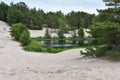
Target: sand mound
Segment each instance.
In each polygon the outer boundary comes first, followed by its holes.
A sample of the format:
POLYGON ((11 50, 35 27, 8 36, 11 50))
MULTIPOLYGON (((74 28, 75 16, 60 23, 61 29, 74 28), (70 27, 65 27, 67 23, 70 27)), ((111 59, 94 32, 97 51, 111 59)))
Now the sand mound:
POLYGON ((5 22, 1 21, 0 22, 0 32, 1 32, 9 31, 9 27, 10 28, 5 22))

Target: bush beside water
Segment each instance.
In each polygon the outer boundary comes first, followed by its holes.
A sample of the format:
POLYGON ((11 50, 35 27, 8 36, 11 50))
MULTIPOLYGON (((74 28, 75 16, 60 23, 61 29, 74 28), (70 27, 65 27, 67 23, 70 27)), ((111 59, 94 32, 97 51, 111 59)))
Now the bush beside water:
POLYGON ((29 32, 25 26, 26 25, 24 25, 21 23, 15 23, 17 24, 13 24, 11 28, 11 36, 17 41, 21 42, 22 45, 28 45, 29 44, 31 40, 30 41, 30 36, 29 32))
POLYGON ((42 45, 40 45, 37 41, 33 41, 33 39, 30 44, 26 46, 24 46, 24 49, 28 51, 39 52, 47 52, 47 49, 42 47, 42 45))

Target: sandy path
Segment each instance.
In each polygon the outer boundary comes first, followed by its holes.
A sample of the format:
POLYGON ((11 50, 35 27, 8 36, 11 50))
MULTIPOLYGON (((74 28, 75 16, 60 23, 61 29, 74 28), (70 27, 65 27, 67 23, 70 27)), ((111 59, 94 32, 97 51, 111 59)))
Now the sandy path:
POLYGON ((37 53, 30 52, 26 52, 21 48, 19 43, 11 40, 10 34, 9 31, 9 26, 5 23, 0 21, 0 80, 120 80, 120 62, 112 62, 100 59, 84 58, 80 55, 80 50, 84 50, 82 49, 75 49, 62 52, 58 54, 37 53))

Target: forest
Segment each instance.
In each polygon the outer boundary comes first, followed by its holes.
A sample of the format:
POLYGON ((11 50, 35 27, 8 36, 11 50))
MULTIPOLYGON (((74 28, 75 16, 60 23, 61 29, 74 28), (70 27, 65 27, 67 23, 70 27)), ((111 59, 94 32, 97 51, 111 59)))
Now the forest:
POLYGON ((37 8, 30 9, 24 2, 20 2, 15 4, 14 3, 10 3, 10 5, 5 4, 7 3, 1 2, 0 5, 0 20, 2 20, 8 22, 10 25, 16 23, 22 23, 26 25, 29 29, 42 29, 43 26, 47 25, 49 27, 56 28, 60 27, 59 26, 61 20, 64 26, 65 25, 64 27, 66 27, 66 25, 70 27, 71 28, 76 28, 83 27, 88 28, 89 25, 92 24, 93 18, 96 16, 93 14, 89 14, 85 12, 75 12, 73 11, 67 14, 66 15, 61 12, 62 11, 53 12, 49 12, 45 13, 44 10, 40 9, 35 9, 37 8))

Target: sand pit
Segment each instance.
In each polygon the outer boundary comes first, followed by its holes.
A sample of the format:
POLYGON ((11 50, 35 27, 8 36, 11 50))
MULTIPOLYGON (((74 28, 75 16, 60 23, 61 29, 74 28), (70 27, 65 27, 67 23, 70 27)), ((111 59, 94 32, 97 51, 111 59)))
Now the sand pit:
MULTIPOLYGON (((11 37, 10 38, 9 27, 5 22, 0 21, 0 46, 3 48, 0 48, 0 80, 120 80, 120 62, 116 62, 99 59, 93 58, 87 58, 83 57, 80 53, 80 50, 85 50, 83 49, 75 49, 64 51, 60 53, 56 54, 41 53, 29 52, 25 52, 22 48, 18 42, 13 41, 11 37)), ((32 35, 35 36, 37 35, 32 35)))

